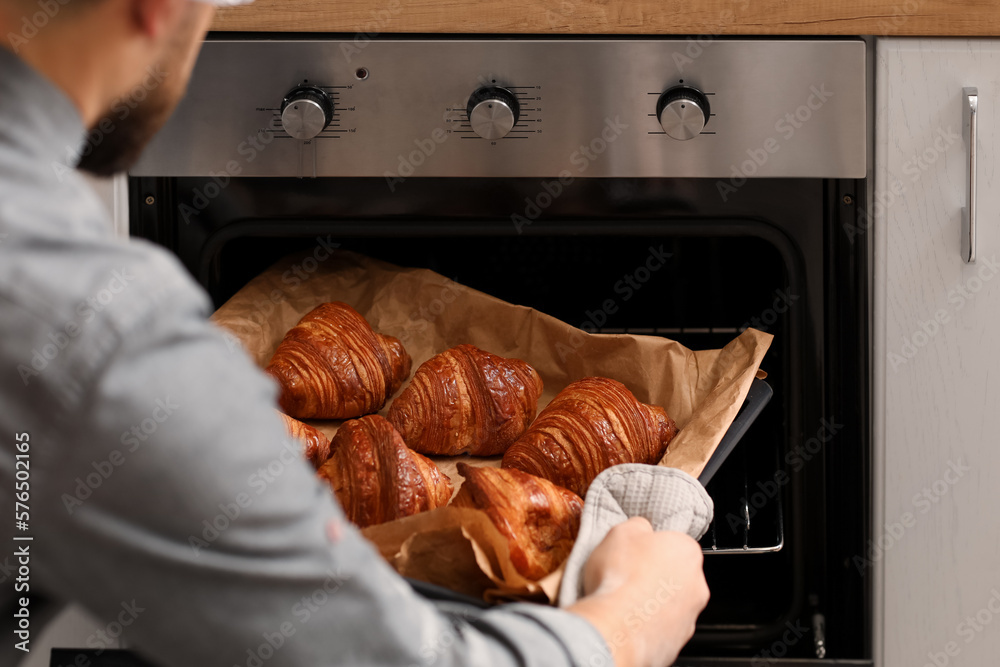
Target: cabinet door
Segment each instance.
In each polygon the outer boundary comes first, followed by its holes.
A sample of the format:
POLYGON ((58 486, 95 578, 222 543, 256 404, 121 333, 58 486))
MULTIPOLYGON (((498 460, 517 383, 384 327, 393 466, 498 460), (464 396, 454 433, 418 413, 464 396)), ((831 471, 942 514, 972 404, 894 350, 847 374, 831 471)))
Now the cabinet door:
POLYGON ((881 595, 882 628, 876 627, 876 652, 885 667, 996 666, 1000 652, 1000 192, 997 188, 1000 105, 1000 40, 921 40, 889 39, 877 41, 875 196, 872 200, 875 241, 875 401, 877 450, 876 499, 882 498, 882 510, 875 527, 876 543, 865 557, 880 578, 875 588, 881 595), (969 150, 963 139, 963 87, 978 87, 978 262, 966 265, 961 256, 962 208, 968 204, 969 150))

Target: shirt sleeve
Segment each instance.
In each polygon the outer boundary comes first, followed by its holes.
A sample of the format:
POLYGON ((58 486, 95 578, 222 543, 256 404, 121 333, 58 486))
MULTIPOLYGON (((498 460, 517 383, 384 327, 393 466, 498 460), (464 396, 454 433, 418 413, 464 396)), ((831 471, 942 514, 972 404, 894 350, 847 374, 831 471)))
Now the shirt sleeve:
POLYGON ((154 308, 133 308, 126 328, 114 325, 103 331, 102 354, 88 363, 94 369, 74 424, 67 424, 57 458, 44 461, 35 483, 47 499, 33 523, 45 588, 65 599, 76 600, 124 631, 131 644, 158 664, 182 666, 451 665, 529 666, 612 665, 605 642, 589 623, 573 614, 534 605, 512 605, 488 611, 438 607, 416 595, 348 521, 285 431, 275 410, 275 386, 205 318, 205 299, 190 287, 159 297, 154 308))

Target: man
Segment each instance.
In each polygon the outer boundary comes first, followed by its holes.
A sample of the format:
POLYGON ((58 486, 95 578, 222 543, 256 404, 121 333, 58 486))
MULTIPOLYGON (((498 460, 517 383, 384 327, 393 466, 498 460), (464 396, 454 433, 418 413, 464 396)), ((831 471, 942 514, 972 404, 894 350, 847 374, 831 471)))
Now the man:
MULTIPOLYGON (((642 518, 613 529, 583 570, 585 597, 567 611, 519 604, 472 614, 436 606, 415 595, 359 535, 301 457, 289 457, 275 406, 275 387, 243 356, 230 353, 221 335, 207 321, 210 302, 170 254, 143 242, 115 240, 109 220, 72 167, 82 151, 83 165, 101 174, 126 168, 181 96, 214 11, 209 0, 3 0, 0 20, 0 154, 0 509, 0 555, 28 566, 0 590, 2 615, 30 638, 41 630, 36 602, 26 631, 23 607, 29 597, 79 602, 98 617, 127 628, 129 641, 158 664, 192 666, 271 665, 617 665, 623 667, 670 664, 689 637, 708 596, 697 543, 680 533, 654 533, 642 518), (673 585, 670 599, 647 604, 667 576, 673 585), (91 145, 83 149, 85 128, 93 128, 91 145), (260 494, 247 486, 256 478, 260 494)), ((8 665, 31 646, 23 634, 3 634, 8 665)))

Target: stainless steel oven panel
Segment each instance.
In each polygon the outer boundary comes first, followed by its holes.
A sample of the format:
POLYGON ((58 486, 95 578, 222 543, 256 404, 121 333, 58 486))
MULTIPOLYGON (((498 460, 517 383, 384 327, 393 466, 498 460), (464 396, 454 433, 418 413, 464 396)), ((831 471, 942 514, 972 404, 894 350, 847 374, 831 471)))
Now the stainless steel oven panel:
POLYGON ((347 40, 212 40, 205 45, 186 100, 132 173, 138 176, 217 176, 220 187, 232 176, 385 176, 389 185, 411 177, 609 177, 710 177, 738 189, 744 178, 779 177, 864 178, 867 165, 866 45, 862 40, 592 40, 347 40), (282 101, 292 89, 307 82, 324 90, 336 103, 332 124, 308 143, 290 137, 281 126, 282 101), (665 135, 656 117, 659 95, 682 82, 705 93, 712 113, 702 133, 684 142, 665 135), (517 95, 522 115, 511 133, 496 141, 480 138, 470 127, 466 108, 471 95, 483 86, 501 86, 517 95))

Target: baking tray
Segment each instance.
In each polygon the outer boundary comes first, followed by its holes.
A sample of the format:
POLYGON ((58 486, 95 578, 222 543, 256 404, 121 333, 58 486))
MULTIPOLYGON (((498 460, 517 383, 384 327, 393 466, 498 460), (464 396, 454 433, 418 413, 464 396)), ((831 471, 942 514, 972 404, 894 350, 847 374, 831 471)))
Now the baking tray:
POLYGON ((755 378, 752 383, 743 405, 698 478, 702 485, 706 486, 725 461, 753 423, 773 397, 773 390, 767 382, 759 378, 755 378))
MULTIPOLYGON (((773 397, 773 390, 767 382, 755 377, 743 405, 713 454, 710 458, 698 479, 703 486, 707 485, 773 397)), ((455 592, 445 588, 417 580, 406 578, 412 588, 427 599, 439 602, 457 603, 461 605, 469 605, 480 608, 487 608, 493 605, 476 598, 455 592)))

